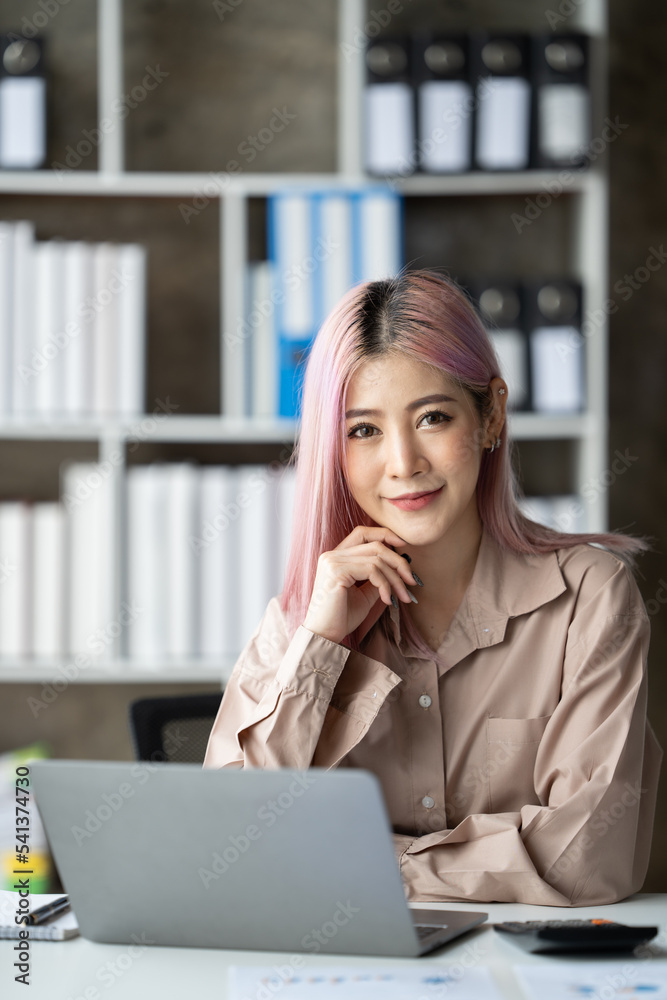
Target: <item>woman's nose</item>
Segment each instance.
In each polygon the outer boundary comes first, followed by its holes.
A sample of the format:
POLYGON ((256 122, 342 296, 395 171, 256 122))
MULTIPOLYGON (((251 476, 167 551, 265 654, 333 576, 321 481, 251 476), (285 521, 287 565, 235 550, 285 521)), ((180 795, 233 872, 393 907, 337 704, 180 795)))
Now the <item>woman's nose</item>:
POLYGON ((395 479, 408 480, 416 473, 425 471, 428 467, 428 462, 422 451, 418 440, 410 434, 398 433, 386 435, 386 466, 388 475, 395 479))

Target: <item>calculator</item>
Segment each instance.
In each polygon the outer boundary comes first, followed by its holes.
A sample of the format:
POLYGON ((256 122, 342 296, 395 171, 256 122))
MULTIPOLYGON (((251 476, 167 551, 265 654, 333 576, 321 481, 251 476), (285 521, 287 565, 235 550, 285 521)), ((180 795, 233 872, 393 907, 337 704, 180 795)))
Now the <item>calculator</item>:
POLYGON ((493 924, 495 930, 514 944, 529 952, 540 954, 583 952, 631 952, 640 945, 644 945, 658 934, 658 926, 632 926, 601 919, 572 919, 566 920, 527 921, 510 921, 493 924))

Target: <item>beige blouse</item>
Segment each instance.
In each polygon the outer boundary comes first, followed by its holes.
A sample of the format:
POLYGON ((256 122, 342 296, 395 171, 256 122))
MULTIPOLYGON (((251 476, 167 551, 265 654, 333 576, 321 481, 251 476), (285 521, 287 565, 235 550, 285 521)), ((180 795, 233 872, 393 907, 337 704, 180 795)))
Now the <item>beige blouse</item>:
POLYGON ((401 638, 398 611, 387 609, 391 642, 375 627, 358 653, 299 627, 290 642, 278 599, 274 598, 232 672, 210 738, 205 767, 360 767, 375 773, 383 788, 406 892, 410 900, 509 901, 553 905, 591 905, 617 901, 642 888, 648 863, 661 751, 646 717, 649 621, 631 572, 614 556, 587 544, 539 556, 516 555, 501 548, 484 532, 472 580, 439 652, 446 663, 440 668, 426 656, 409 655, 401 638))

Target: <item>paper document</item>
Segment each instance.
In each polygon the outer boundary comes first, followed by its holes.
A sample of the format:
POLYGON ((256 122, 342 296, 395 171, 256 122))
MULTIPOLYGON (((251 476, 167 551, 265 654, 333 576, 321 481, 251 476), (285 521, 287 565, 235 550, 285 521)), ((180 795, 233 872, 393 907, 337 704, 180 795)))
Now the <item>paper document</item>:
MULTIPOLYGON (((405 967, 359 966, 307 966, 286 961, 270 967, 231 966, 229 970, 229 1000, 269 1000, 277 995, 282 1000, 327 1000, 338 997, 342 1000, 410 1000, 423 997, 432 1000, 498 1000, 502 998, 488 969, 481 967, 464 968, 461 963, 438 964, 426 962, 405 967)), ((291 956, 289 961, 298 957, 304 963, 303 956, 291 956)))
POLYGON ((625 960, 612 961, 578 962, 551 961, 537 964, 515 966, 514 970, 527 998, 542 1000, 573 1000, 577 998, 618 998, 624 1000, 667 1000, 667 961, 653 960, 644 960, 628 955, 625 960))

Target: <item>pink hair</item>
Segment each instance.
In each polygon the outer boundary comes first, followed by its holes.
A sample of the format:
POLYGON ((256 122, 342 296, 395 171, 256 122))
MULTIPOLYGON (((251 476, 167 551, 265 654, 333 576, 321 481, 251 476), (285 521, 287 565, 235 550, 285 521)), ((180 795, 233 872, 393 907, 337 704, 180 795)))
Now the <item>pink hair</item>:
MULTIPOLYGON (((381 281, 362 283, 347 293, 326 319, 311 348, 302 389, 301 430, 293 458, 297 469, 292 542, 280 604, 293 631, 304 621, 311 598, 319 555, 336 547, 358 524, 375 524, 355 502, 346 484, 345 398, 350 380, 365 361, 395 352, 440 369, 467 390, 482 422, 490 409, 489 382, 500 373, 499 363, 480 318, 462 290, 450 279, 429 270, 419 270, 381 281)), ((484 451, 477 487, 478 510, 484 527, 501 546, 518 553, 543 553, 584 543, 598 543, 630 562, 633 554, 649 547, 643 540, 615 533, 564 533, 539 525, 523 515, 518 504, 519 492, 512 464, 506 423, 503 447, 491 453, 484 451)), ((401 613, 401 628, 413 645, 422 650, 428 649, 407 616, 401 613)), ((351 648, 360 648, 354 635, 346 637, 351 648)))

